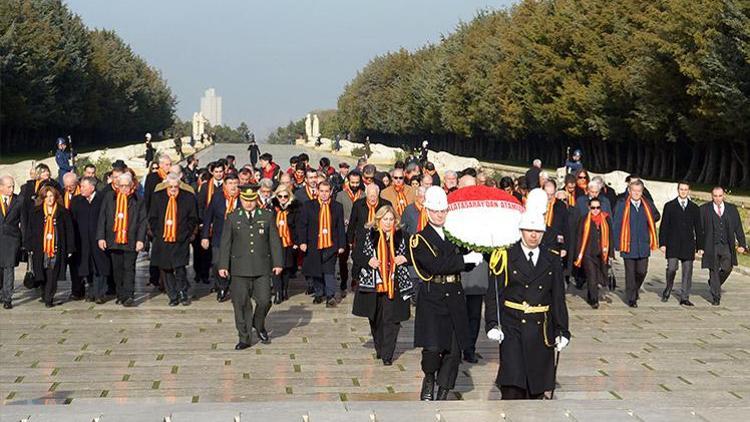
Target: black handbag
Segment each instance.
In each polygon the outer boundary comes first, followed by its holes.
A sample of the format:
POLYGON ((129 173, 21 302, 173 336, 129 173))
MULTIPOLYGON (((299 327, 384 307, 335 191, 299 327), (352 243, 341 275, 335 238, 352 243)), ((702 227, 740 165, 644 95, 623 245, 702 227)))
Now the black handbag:
POLYGON ((23 281, 23 285, 28 289, 33 289, 37 287, 37 283, 36 278, 33 271, 32 262, 32 254, 30 253, 28 254, 27 267, 26 272, 23 281))

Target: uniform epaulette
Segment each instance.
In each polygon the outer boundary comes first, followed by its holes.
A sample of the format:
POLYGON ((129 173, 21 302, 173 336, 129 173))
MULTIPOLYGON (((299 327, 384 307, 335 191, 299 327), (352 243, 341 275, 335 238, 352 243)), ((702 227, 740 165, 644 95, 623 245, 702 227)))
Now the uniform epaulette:
POLYGON ((409 245, 411 250, 412 249, 416 248, 420 245, 420 240, 426 245, 432 254, 433 256, 437 256, 433 248, 430 244, 421 234, 418 233, 411 235, 409 245))
POLYGON ((560 255, 560 251, 558 251, 553 249, 549 249, 549 252, 555 255, 560 255))

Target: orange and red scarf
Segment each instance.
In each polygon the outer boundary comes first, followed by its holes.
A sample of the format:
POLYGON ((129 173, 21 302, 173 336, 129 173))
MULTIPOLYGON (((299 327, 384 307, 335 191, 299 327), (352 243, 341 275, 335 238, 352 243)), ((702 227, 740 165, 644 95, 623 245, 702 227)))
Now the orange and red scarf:
POLYGON ((282 209, 279 207, 277 207, 276 223, 283 247, 288 247, 293 245, 293 239, 292 241, 291 231, 288 224, 288 209, 282 209))
POLYGON ((296 185, 299 186, 303 184, 305 179, 305 175, 303 175, 299 176, 295 171, 293 174, 294 180, 296 185))
POLYGON ((50 209, 46 203, 43 206, 45 218, 43 245, 43 252, 50 258, 54 257, 56 252, 56 236, 55 217, 57 210, 57 204, 53 205, 50 209))
POLYGON ((225 185, 223 189, 223 194, 227 204, 226 207, 225 214, 225 218, 232 212, 234 211, 236 204, 236 200, 238 196, 238 193, 234 195, 230 195, 227 190, 225 185))
POLYGON ((71 205, 73 196, 77 196, 80 195, 80 186, 77 186, 74 192, 72 193, 66 190, 64 194, 64 205, 66 209, 70 210, 71 205))
POLYGON ((547 210, 545 216, 545 223, 547 227, 551 227, 553 223, 554 217, 554 206, 557 200, 553 198, 551 201, 548 201, 547 210))
POLYGON ((395 231, 393 228, 387 235, 384 231, 379 229, 379 238, 377 246, 377 259, 380 264, 378 269, 380 273, 382 282, 376 285, 376 291, 380 293, 387 293, 389 299, 394 299, 395 295, 395 252, 394 243, 395 231))
POLYGON ((602 212, 597 216, 593 216, 591 212, 589 212, 584 223, 583 232, 579 246, 579 253, 574 264, 577 267, 581 267, 590 236, 591 225, 592 221, 600 230, 600 244, 602 260, 606 265, 609 255, 609 235, 610 227, 606 220, 607 213, 602 212))
POLYGON ((377 202, 375 205, 371 205, 369 201, 365 201, 368 208, 368 217, 367 224, 371 224, 374 220, 375 218, 375 214, 377 210, 377 202))
POLYGON ((363 190, 359 189, 357 190, 356 194, 352 191, 348 183, 346 184, 345 184, 343 189, 347 194, 352 203, 353 202, 354 202, 360 198, 363 190))
POLYGON ((318 235, 318 243, 317 248, 321 250, 332 247, 333 243, 331 229, 331 222, 330 201, 325 202, 318 200, 320 205, 318 235))
POLYGON ((128 244, 128 203, 129 195, 126 195, 118 191, 116 198, 116 206, 113 231, 115 232, 115 244, 128 244))
POLYGON ((168 194, 168 202, 165 213, 165 217, 163 231, 163 240, 167 243, 176 243, 177 223, 177 198, 179 191, 174 195, 168 194))
POLYGON ((7 217, 8 208, 9 209, 13 198, 12 195, 10 196, 8 196, 7 209, 5 201, 0 200, 0 207, 2 210, 3 217, 7 217))
MULTIPOLYGON (((628 196, 625 202, 622 224, 620 234, 620 251, 623 253, 629 253, 631 244, 630 221, 630 215, 632 206, 630 194, 628 196)), ((649 205, 643 198, 641 201, 641 205, 646 215, 649 233, 649 239, 650 249, 655 251, 658 247, 658 243, 653 215, 649 205)))
POLYGON ((305 185, 305 191, 308 198, 310 201, 317 199, 317 192, 311 189, 310 189, 308 185, 305 185))
POLYGON ((428 217, 427 209, 423 205, 419 206, 421 205, 415 203, 415 206, 419 213, 417 224, 417 232, 419 232, 423 230, 427 225, 429 220, 428 217))
POLYGON ((395 209, 398 215, 401 215, 408 204, 405 190, 405 186, 403 185, 398 186, 394 185, 394 190, 397 195, 397 200, 395 205, 395 209))

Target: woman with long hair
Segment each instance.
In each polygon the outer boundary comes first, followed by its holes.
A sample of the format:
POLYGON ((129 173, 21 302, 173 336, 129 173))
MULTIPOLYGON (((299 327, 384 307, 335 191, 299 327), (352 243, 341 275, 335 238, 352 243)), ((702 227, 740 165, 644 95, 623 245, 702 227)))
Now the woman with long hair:
POLYGON ((286 185, 279 185, 275 191, 274 197, 271 201, 275 216, 275 220, 283 248, 283 268, 281 274, 273 276, 273 284, 275 294, 273 304, 279 304, 288 299, 288 288, 290 276, 295 272, 297 263, 296 257, 298 249, 298 245, 295 238, 300 205, 294 198, 290 187, 286 185))
POLYGON ((377 210, 373 222, 368 223, 364 241, 357 244, 353 256, 355 265, 360 268, 359 283, 355 297, 352 311, 354 315, 369 318, 370 325, 377 357, 387 366, 391 365, 401 322, 409 319, 410 315, 409 297, 413 294, 413 286, 407 270, 406 245, 405 235, 399 227, 398 217, 393 207, 385 204, 377 210))
POLYGON ((54 297, 56 293, 58 280, 64 280, 67 261, 75 251, 75 239, 73 223, 69 211, 63 206, 60 192, 54 187, 46 185, 39 189, 34 208, 30 213, 28 223, 28 230, 25 241, 27 250, 31 253, 30 257, 35 278, 39 286, 43 286, 42 298, 47 308, 54 306, 54 297))

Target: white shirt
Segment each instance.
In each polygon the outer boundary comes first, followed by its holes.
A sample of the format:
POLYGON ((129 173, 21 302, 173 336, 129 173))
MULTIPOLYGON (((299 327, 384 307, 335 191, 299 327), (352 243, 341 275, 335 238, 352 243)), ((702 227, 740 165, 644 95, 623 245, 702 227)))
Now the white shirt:
POLYGON ((638 212, 641 204, 641 201, 639 200, 637 201, 631 200, 631 204, 635 207, 638 212))
POLYGON ((526 246, 521 241, 521 247, 523 251, 524 255, 527 260, 529 259, 529 255, 531 252, 531 259, 535 265, 537 264, 540 252, 539 248, 537 247, 533 249, 531 249, 526 246))
POLYGON ((720 205, 716 205, 714 202, 714 207, 715 211, 719 216, 723 215, 724 208, 724 204, 723 201, 720 205))
POLYGON ((95 191, 89 196, 91 197, 87 198, 89 203, 91 203, 93 200, 96 194, 96 191, 95 191))
POLYGON ((678 198, 678 202, 680 206, 684 209, 686 208, 688 201, 687 197, 686 199, 678 198))
POLYGON ((442 227, 440 227, 436 226, 431 223, 430 224, 433 228, 438 234, 441 238, 441 239, 445 240, 445 235, 442 227))

